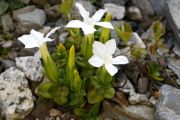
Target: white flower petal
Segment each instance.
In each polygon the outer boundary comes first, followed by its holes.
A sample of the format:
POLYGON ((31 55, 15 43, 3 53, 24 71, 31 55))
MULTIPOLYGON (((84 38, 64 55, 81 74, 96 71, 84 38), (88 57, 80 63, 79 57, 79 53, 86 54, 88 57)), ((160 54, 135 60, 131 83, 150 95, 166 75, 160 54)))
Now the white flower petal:
POLYGON ((84 23, 82 27, 82 29, 85 35, 92 34, 97 30, 94 28, 94 27, 84 23))
POLYGON ((73 20, 69 22, 65 27, 70 28, 82 28, 84 25, 85 24, 81 21, 79 20, 73 20))
POLYGON ((101 9, 95 12, 95 13, 91 18, 92 20, 96 22, 100 21, 106 11, 107 10, 101 9))
POLYGON ((118 56, 112 59, 112 64, 125 64, 129 63, 129 62, 126 56, 118 56))
POLYGON ((104 58, 105 55, 107 50, 106 49, 105 45, 100 42, 96 41, 93 43, 93 54, 97 55, 101 58, 104 58))
POLYGON ((76 3, 75 5, 79 10, 80 13, 84 20, 88 18, 89 18, 89 12, 85 10, 85 9, 80 3, 76 3))
POLYGON ((92 66, 97 67, 101 67, 104 63, 101 58, 100 59, 97 55, 93 55, 88 61, 92 66))
POLYGON ((98 22, 94 24, 100 26, 107 28, 112 29, 114 29, 113 25, 109 22, 98 22))
POLYGON ((38 39, 42 39, 44 35, 44 34, 41 33, 36 31, 37 30, 32 29, 30 33, 30 36, 31 34, 34 38, 38 39))
POLYGON ((118 71, 117 67, 111 64, 105 64, 105 67, 108 72, 111 76, 114 76, 118 71))
POLYGON ((105 43, 105 45, 107 50, 110 55, 113 55, 115 53, 116 47, 116 41, 113 39, 109 40, 105 43))
POLYGON ((60 27, 56 27, 52 29, 51 28, 50 32, 48 32, 45 38, 47 38, 52 35, 52 34, 56 32, 56 30, 60 29, 60 27))
POLYGON ((20 40, 25 46, 25 48, 30 48, 39 47, 40 45, 41 44, 37 43, 37 40, 33 37, 35 36, 29 35, 24 35, 18 38, 18 40, 20 40))

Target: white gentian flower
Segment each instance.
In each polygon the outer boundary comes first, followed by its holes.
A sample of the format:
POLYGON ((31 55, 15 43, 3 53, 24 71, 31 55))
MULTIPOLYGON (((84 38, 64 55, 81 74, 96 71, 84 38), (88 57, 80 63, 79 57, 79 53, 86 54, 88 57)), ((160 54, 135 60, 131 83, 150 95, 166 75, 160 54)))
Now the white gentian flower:
POLYGON ((97 30, 94 27, 95 25, 105 27, 111 29, 113 29, 113 27, 111 23, 109 22, 99 22, 103 16, 106 11, 106 10, 101 9, 96 12, 92 17, 90 17, 89 12, 85 10, 85 9, 80 3, 76 3, 75 6, 78 8, 83 19, 83 22, 79 20, 73 20, 69 22, 66 26, 66 27, 71 28, 82 28, 83 31, 85 35, 94 33, 97 30))
POLYGON ((129 63, 128 59, 124 56, 118 56, 114 58, 113 57, 114 52, 115 54, 116 47, 116 43, 114 39, 112 39, 108 41, 104 44, 100 43, 102 42, 95 41, 93 44, 93 54, 94 54, 89 60, 89 62, 92 66, 96 67, 100 67, 104 65, 105 65, 105 67, 108 72, 111 76, 115 75, 118 71, 118 68, 115 66, 113 65, 125 64, 129 63))
POLYGON ((49 41, 53 41, 54 40, 48 37, 56 31, 56 30, 60 28, 61 27, 56 27, 53 29, 48 33, 47 34, 45 37, 44 34, 41 33, 36 31, 33 29, 31 31, 29 35, 23 35, 17 39, 20 40, 25 46, 25 48, 30 48, 39 47, 44 43, 49 41))

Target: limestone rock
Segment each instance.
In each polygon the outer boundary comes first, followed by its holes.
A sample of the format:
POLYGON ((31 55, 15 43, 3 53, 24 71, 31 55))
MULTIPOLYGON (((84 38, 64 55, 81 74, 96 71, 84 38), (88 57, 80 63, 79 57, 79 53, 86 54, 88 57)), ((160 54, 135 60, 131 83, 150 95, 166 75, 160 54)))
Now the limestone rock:
POLYGON ((154 120, 154 109, 155 108, 151 107, 144 105, 131 105, 127 107, 124 107, 124 108, 117 105, 113 105, 109 102, 108 101, 104 101, 103 104, 103 114, 100 116, 104 119, 102 120, 106 120, 106 118, 109 118, 115 120, 154 120))
POLYGON ((142 10, 142 12, 146 13, 144 14, 153 15, 154 13, 154 11, 151 5, 148 0, 132 0, 132 1, 134 4, 136 6, 142 10))
POLYGON ((10 68, 0 75, 0 103, 1 115, 6 118, 6 120, 22 119, 31 112, 32 109, 34 105, 33 101, 33 97, 31 92, 28 86, 28 82, 25 77, 25 74, 17 69, 13 67, 10 68))
POLYGON ((142 18, 141 12, 140 9, 134 6, 130 6, 130 8, 129 6, 127 12, 130 19, 135 20, 141 20, 142 18))
POLYGON ((180 8, 180 1, 178 0, 170 0, 167 2, 166 11, 167 11, 166 14, 166 18, 168 19, 169 23, 171 26, 173 30, 175 35, 176 35, 177 39, 177 40, 180 46, 180 18, 179 14, 180 8))
POLYGON ((179 120, 180 118, 180 100, 179 102, 180 98, 180 90, 175 88, 168 85, 163 85, 160 89, 161 96, 159 100, 157 105, 156 106, 156 119, 159 120, 179 120))
POLYGON ((29 7, 25 9, 25 8, 20 10, 16 12, 14 12, 14 19, 16 19, 18 23, 18 27, 20 30, 20 31, 24 32, 28 32, 32 29, 36 29, 41 28, 44 24, 46 20, 46 16, 44 11, 40 9, 36 8, 35 9, 32 5, 32 7, 29 7))
POLYGON ((168 66, 180 79, 180 58, 170 58, 168 61, 168 66))
POLYGON ((1 21, 3 29, 4 32, 8 32, 14 29, 14 25, 11 17, 9 14, 6 14, 1 17, 1 21))
POLYGON ((112 18, 114 19, 118 19, 119 20, 124 18, 125 14, 126 11, 124 6, 122 6, 110 3, 106 3, 105 5, 104 3, 104 9, 107 9, 107 13, 108 12, 112 14, 112 18))
POLYGON ((18 57, 14 60, 16 61, 16 66, 25 73, 26 77, 31 80, 33 81, 40 82, 42 80, 43 74, 43 70, 40 59, 38 57, 34 56, 29 56, 25 57, 18 57))

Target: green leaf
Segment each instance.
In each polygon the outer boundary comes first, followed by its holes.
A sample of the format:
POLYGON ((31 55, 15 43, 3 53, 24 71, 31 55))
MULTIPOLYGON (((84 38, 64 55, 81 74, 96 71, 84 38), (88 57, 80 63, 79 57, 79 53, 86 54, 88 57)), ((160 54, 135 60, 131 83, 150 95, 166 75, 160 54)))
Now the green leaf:
POLYGON ((82 86, 82 81, 79 74, 77 70, 75 68, 74 73, 74 79, 72 79, 71 84, 71 89, 75 92, 80 90, 82 86))
MULTIPOLYGON (((110 36, 110 29, 108 28, 103 27, 101 32, 100 36, 99 40, 100 38, 100 42, 104 43, 109 40, 110 36)), ((107 14, 105 18, 104 22, 110 22, 110 21, 112 17, 112 15, 108 13, 107 14)))
POLYGON ((61 96, 54 98, 54 100, 57 104, 62 105, 68 102, 68 97, 66 96, 61 96))
POLYGON ((130 24, 126 23, 124 23, 119 27, 121 28, 115 27, 116 34, 117 32, 118 37, 126 43, 129 41, 132 35, 132 31, 133 32, 130 24))
POLYGON ((104 98, 112 98, 113 97, 115 93, 115 89, 111 87, 112 88, 107 89, 104 95, 104 98))
POLYGON ((89 90, 87 95, 88 101, 90 104, 93 104, 101 102, 104 98, 104 95, 100 94, 99 95, 95 89, 91 89, 93 90, 89 90))
POLYGON ((74 0, 62 0, 62 2, 60 6, 60 13, 64 14, 69 17, 70 17, 70 13, 73 6, 74 0))
POLYGON ((66 69, 66 78, 68 85, 73 79, 75 65, 75 49, 74 44, 70 49, 69 53, 68 62, 66 69))
POLYGON ((49 93, 49 89, 53 86, 55 85, 50 82, 47 83, 41 83, 37 88, 37 94, 46 98, 52 98, 51 94, 49 93))
POLYGON ((151 63, 148 63, 147 67, 146 65, 147 71, 149 76, 155 80, 161 81, 165 80, 164 79, 160 77, 160 74, 161 68, 162 67, 158 66, 158 64, 154 62, 149 62, 151 63))
POLYGON ((165 28, 161 22, 160 21, 156 21, 152 24, 153 36, 156 41, 158 41, 165 33, 165 28))
POLYGON ((9 6, 9 4, 3 1, 0 1, 0 15, 3 15, 7 10, 9 6))
POLYGON ((78 108, 74 109, 74 111, 75 115, 80 116, 84 116, 85 112, 83 108, 78 108))

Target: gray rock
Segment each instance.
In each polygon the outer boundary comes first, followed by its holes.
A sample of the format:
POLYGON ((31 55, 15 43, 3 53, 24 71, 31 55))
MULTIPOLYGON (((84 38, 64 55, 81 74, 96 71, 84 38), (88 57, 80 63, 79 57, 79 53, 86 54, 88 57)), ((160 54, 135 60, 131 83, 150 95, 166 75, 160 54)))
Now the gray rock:
POLYGON ((123 55, 127 57, 129 61, 133 60, 131 52, 130 47, 126 47, 121 49, 117 48, 114 54, 114 56, 116 56, 123 55))
POLYGON ((148 78, 144 77, 140 77, 142 78, 139 78, 138 83, 138 88, 137 86, 138 92, 142 94, 146 92, 148 88, 148 84, 149 82, 148 78))
POLYGON ((176 43, 173 49, 173 51, 179 58, 180 56, 180 46, 177 44, 176 43))
POLYGON ((33 97, 31 92, 28 86, 28 82, 25 77, 25 74, 17 69, 13 67, 10 68, 0 75, 0 104, 1 104, 0 108, 2 111, 1 110, 1 115, 6 118, 6 120, 22 119, 30 113, 34 105, 33 101, 33 97))
POLYGON ((159 100, 156 106, 156 119, 159 120, 180 120, 180 100, 179 102, 180 98, 180 90, 175 88, 168 85, 163 85, 160 89, 160 91, 161 95, 159 100))
POLYGON ((106 120, 108 118, 115 120, 154 120, 154 111, 155 111, 153 107, 151 107, 144 105, 131 105, 127 107, 121 107, 117 105, 113 105, 109 102, 108 101, 104 101, 103 104, 103 114, 100 116, 104 119, 102 120, 106 120))
POLYGON ((33 5, 32 7, 26 8, 25 10, 23 9, 16 12, 15 12, 13 16, 14 16, 14 19, 16 19, 18 23, 18 28, 19 26, 20 31, 25 32, 27 32, 31 30, 32 29, 36 29, 41 28, 44 24, 46 20, 46 16, 44 11, 40 9, 36 8, 34 9, 33 5))
MULTIPOLYGON (((90 1, 80 0, 76 0, 76 2, 81 3, 79 4, 83 4, 82 5, 90 14, 91 16, 96 10, 96 8, 92 5, 90 1)), ((80 14, 78 9, 74 6, 73 5, 72 14, 71 12, 72 18, 77 19, 78 19, 82 18, 80 14)))
POLYGON ((166 18, 168 19, 169 23, 171 26, 173 30, 175 35, 176 35, 177 39, 177 40, 180 46, 180 18, 179 14, 180 8, 180 1, 178 0, 170 0, 167 2, 166 11, 166 18))
POLYGON ((33 3, 41 7, 44 7, 47 3, 48 5, 48 1, 46 0, 32 0, 33 3))
POLYGON ((180 79, 180 58, 170 58, 168 61, 168 66, 180 79))
POLYGON ((154 13, 154 11, 151 5, 148 0, 132 0, 135 6, 136 6, 141 9, 143 13, 150 15, 153 15, 154 13))
POLYGON ((112 14, 112 19, 118 19, 119 20, 124 18, 125 14, 126 11, 124 6, 122 6, 110 3, 106 3, 105 5, 104 3, 104 9, 107 9, 107 12, 111 14, 112 14))
POLYGON ((104 3, 113 3, 119 5, 125 5, 126 2, 127 4, 128 0, 104 0, 104 3))
POLYGON ((135 20, 141 20, 142 18, 141 12, 140 9, 134 6, 130 6, 130 8, 129 6, 127 12, 130 19, 135 20))
POLYGON ((10 48, 12 46, 13 42, 14 41, 2 41, 1 43, 0 41, 0 45, 4 48, 10 48))
POLYGON ((45 8, 45 11, 48 18, 49 19, 53 21, 59 18, 60 14, 59 9, 59 5, 54 5, 54 6, 47 8, 45 8))
POLYGON ((129 94, 128 100, 130 104, 139 104, 140 103, 145 104, 149 104, 149 102, 147 96, 143 94, 136 93, 134 88, 131 82, 129 82, 131 81, 127 79, 126 84, 122 87, 118 89, 118 90, 123 92, 129 94))
POLYGON ((139 48, 146 48, 146 47, 143 41, 140 37, 136 32, 133 32, 132 35, 131 39, 128 41, 128 45, 133 45, 139 48))
POLYGON ((11 67, 15 67, 15 62, 12 60, 8 59, 4 59, 0 57, 0 61, 3 65, 5 69, 7 69, 11 67))
POLYGON ((18 20, 17 16, 21 14, 27 13, 33 11, 36 7, 33 5, 29 6, 13 11, 13 18, 14 20, 18 20))
POLYGON ((68 35, 68 32, 65 32, 59 35, 59 41, 60 43, 64 43, 68 35))
POLYGON ((43 68, 40 60, 39 57, 33 56, 29 56, 25 57, 18 57, 15 59, 16 63, 16 66, 25 73, 26 77, 31 80, 33 81, 40 82, 42 80, 43 74, 43 68))
POLYGON ((6 15, 1 16, 1 22, 3 29, 4 32, 8 32, 14 29, 14 25, 11 17, 9 14, 4 14, 6 15))
POLYGON ((151 4, 151 5, 156 13, 156 14, 161 15, 165 16, 163 15, 165 15, 166 3, 167 1, 171 1, 169 0, 158 0, 158 3, 157 0, 148 0, 151 4))

